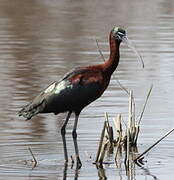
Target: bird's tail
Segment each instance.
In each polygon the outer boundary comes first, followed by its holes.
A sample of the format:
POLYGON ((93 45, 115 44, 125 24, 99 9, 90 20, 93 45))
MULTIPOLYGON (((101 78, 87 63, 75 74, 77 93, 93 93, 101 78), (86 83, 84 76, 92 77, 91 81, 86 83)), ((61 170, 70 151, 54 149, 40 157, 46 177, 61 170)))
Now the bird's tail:
POLYGON ((24 117, 28 120, 32 118, 34 116, 39 113, 43 110, 43 104, 42 103, 40 104, 36 104, 38 105, 31 103, 27 105, 22 108, 18 113, 19 116, 23 116, 24 117))

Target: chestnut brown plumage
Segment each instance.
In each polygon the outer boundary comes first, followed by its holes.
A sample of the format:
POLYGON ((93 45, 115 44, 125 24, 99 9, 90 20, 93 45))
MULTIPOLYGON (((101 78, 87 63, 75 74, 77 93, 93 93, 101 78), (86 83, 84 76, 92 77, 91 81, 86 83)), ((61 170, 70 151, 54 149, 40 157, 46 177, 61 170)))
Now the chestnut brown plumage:
POLYGON ((109 37, 110 47, 110 56, 108 60, 102 64, 76 68, 72 71, 68 73, 59 81, 54 82, 43 91, 30 103, 24 107, 19 111, 19 115, 24 117, 30 119, 34 116, 39 113, 52 113, 56 114, 64 112, 68 112, 65 122, 62 128, 61 127, 61 132, 64 148, 65 162, 68 163, 68 156, 67 152, 65 135, 66 131, 66 126, 70 117, 72 112, 76 113, 75 114, 75 121, 72 133, 75 149, 77 163, 77 167, 80 168, 82 164, 79 157, 79 152, 77 142, 77 135, 76 131, 78 119, 79 115, 83 108, 101 96, 108 86, 110 81, 111 76, 117 67, 119 62, 119 47, 122 40, 126 37, 126 33, 124 29, 115 27, 111 30, 109 37))

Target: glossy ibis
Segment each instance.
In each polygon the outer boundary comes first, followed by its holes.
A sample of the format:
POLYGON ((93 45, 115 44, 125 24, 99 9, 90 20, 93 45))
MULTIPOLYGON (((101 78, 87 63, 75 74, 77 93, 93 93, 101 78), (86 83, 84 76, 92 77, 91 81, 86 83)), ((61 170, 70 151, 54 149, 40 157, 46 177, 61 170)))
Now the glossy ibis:
POLYGON ((75 113, 75 120, 72 135, 75 148, 77 167, 80 168, 82 164, 79 157, 79 152, 77 142, 77 134, 76 132, 79 115, 83 108, 101 96, 108 86, 110 81, 111 76, 117 67, 119 62, 119 49, 120 43, 126 39, 126 32, 123 28, 115 27, 111 31, 109 36, 110 50, 110 55, 109 59, 102 64, 76 68, 68 73, 59 81, 54 82, 43 91, 30 103, 24 107, 19 111, 19 115, 24 117, 30 119, 34 116, 39 113, 51 113, 58 114, 64 112, 68 112, 66 119, 61 129, 61 133, 63 142, 64 149, 65 163, 69 162, 68 161, 68 157, 65 137, 66 131, 66 126, 71 115, 71 113, 75 113))

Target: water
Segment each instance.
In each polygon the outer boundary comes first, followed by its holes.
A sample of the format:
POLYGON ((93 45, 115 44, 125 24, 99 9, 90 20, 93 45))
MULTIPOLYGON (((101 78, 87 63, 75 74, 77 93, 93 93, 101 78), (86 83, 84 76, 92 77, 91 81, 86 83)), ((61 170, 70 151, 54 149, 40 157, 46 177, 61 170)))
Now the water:
MULTIPOLYGON (((173 80, 174 76, 173 69, 174 38, 173 33, 174 4, 173 0, 133 1, 91 0, 85 1, 57 0, 0 0, 0 123, 0 179, 64 179, 92 179, 99 179, 99 171, 92 163, 95 157, 99 139, 104 119, 103 115, 107 110, 111 121, 118 113, 122 113, 126 122, 128 107, 128 100, 127 96, 117 83, 116 78, 120 80, 123 86, 129 89, 133 89, 137 106, 137 115, 140 113, 149 87, 153 84, 153 90, 141 124, 141 133, 138 145, 140 153, 174 126, 173 113, 173 101, 174 89, 173 80), (69 167, 65 172, 63 164, 63 148, 60 133, 60 129, 66 114, 55 116, 51 114, 36 117, 29 121, 25 121, 17 116, 17 111, 54 80, 59 80, 66 72, 75 67, 99 63, 103 61, 98 52, 95 39, 97 38, 105 58, 109 56, 108 39, 108 34, 114 24, 124 27, 127 31, 128 36, 142 56, 145 63, 145 69, 143 69, 132 51, 123 44, 121 46, 121 58, 119 66, 113 77, 109 87, 101 98, 86 108, 81 114, 78 126, 78 141, 83 167, 78 171, 69 167), (38 165, 32 170, 31 157, 28 149, 30 146, 38 161, 38 165)), ((145 158, 146 162, 143 168, 136 167, 135 173, 136 179, 172 179, 174 175, 174 146, 172 134, 157 146, 145 158)), ((104 166, 105 174, 108 179, 127 179, 124 167, 117 169, 114 164, 104 166)), ((74 155, 74 150, 71 135, 73 123, 72 117, 67 128, 67 139, 69 155, 74 155)))

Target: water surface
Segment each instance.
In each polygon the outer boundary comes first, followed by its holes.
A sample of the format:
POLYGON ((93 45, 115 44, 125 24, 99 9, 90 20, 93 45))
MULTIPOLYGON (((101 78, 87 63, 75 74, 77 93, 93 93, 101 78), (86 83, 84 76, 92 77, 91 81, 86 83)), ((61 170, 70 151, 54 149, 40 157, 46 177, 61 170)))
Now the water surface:
MULTIPOLYGON (((115 0, 102 1, 96 0, 80 1, 62 0, 58 1, 54 0, 0 0, 0 124, 0 155, 1 159, 0 168, 0 179, 64 179, 94 179, 99 179, 99 172, 92 163, 95 157, 99 139, 104 120, 104 112, 108 112, 111 121, 118 113, 122 113, 126 122, 128 111, 128 98, 124 91, 120 88, 116 80, 117 78, 127 90, 133 88, 137 107, 137 115, 141 110, 147 91, 152 83, 154 87, 141 126, 141 133, 138 146, 140 153, 174 126, 173 113, 173 106, 174 88, 173 81, 174 77, 173 68, 174 38, 173 33, 174 4, 173 0, 133 1, 127 0, 123 1, 115 0), (121 44, 121 56, 120 63, 112 79, 109 87, 101 98, 83 110, 80 117, 78 127, 78 140, 83 167, 78 171, 69 167, 65 172, 63 164, 63 147, 60 134, 60 129, 66 114, 55 116, 51 114, 38 116, 29 121, 25 121, 17 116, 17 111, 24 105, 35 97, 39 92, 53 81, 58 80, 68 71, 75 67, 99 63, 103 61, 99 54, 95 40, 97 38, 106 60, 109 54, 108 33, 115 24, 124 27, 127 31, 128 36, 132 41, 144 59, 146 69, 142 69, 136 57, 125 45, 121 44), (33 169, 29 162, 31 158, 28 148, 30 146, 38 161, 38 165, 33 169)), ((174 146, 173 139, 174 135, 170 135, 146 156, 147 162, 143 168, 136 167, 135 173, 136 179, 171 179, 174 175, 174 146)), ((105 174, 108 179, 127 179, 124 167, 117 169, 114 164, 104 166, 105 174)), ((74 151, 71 133, 74 117, 72 117, 67 128, 67 139, 69 155, 74 155, 74 151)))

